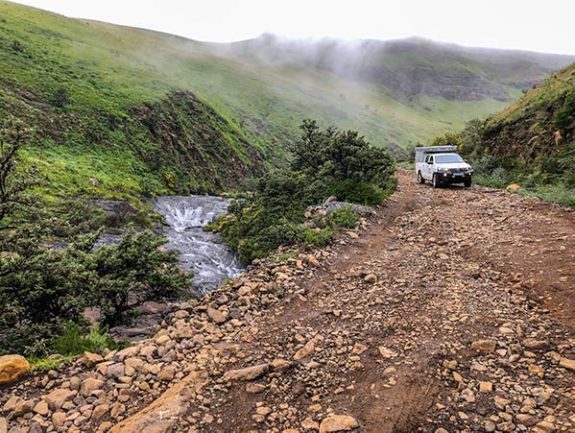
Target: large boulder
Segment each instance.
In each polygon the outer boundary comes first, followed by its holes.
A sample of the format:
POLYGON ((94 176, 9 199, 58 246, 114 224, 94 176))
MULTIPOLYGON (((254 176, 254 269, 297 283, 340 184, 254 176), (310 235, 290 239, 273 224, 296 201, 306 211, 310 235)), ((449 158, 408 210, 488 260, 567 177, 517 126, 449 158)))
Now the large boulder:
POLYGON ((267 364, 263 364, 230 371, 226 372, 223 377, 224 380, 229 382, 238 381, 249 381, 257 379, 262 376, 269 371, 270 365, 266 363, 267 364))
POLYGON ((3 356, 0 356, 0 385, 12 383, 18 380, 29 372, 31 367, 28 361, 23 357, 19 355, 7 355, 3 356))
POLYGON ((329 416, 322 421, 320 425, 320 433, 331 433, 349 431, 353 430, 359 427, 358 421, 354 418, 350 416, 344 415, 334 415, 329 416))

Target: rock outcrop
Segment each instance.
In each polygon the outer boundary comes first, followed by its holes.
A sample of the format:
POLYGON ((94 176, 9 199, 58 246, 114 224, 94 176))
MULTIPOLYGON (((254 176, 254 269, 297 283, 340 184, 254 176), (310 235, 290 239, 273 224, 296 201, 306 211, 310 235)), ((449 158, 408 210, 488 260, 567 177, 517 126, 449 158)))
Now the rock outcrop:
POLYGON ((19 355, 5 355, 0 357, 0 385, 12 383, 17 381, 30 372, 31 367, 28 361, 23 357, 19 355))

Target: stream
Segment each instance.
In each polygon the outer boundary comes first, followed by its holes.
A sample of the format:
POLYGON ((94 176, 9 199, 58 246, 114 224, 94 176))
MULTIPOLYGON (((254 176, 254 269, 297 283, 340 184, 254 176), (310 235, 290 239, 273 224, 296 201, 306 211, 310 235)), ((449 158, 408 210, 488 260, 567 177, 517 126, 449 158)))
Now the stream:
POLYGON ((154 205, 155 210, 163 215, 167 225, 161 233, 170 241, 165 247, 179 252, 182 265, 185 269, 194 273, 193 286, 201 295, 214 289, 226 280, 235 276, 241 272, 242 266, 233 253, 224 243, 218 234, 204 231, 203 228, 215 218, 226 213, 231 201, 225 198, 210 196, 165 196, 157 198, 154 205))
MULTIPOLYGON (((219 234, 204 231, 204 227, 217 217, 227 212, 231 200, 213 196, 163 196, 156 199, 154 206, 155 210, 164 216, 165 224, 161 232, 168 240, 166 248, 178 252, 182 266, 194 274, 193 283, 195 295, 200 296, 213 290, 227 280, 239 274, 244 269, 233 253, 225 244, 219 234)), ((130 325, 112 328, 109 333, 118 339, 136 341, 152 334, 157 330, 164 314, 178 307, 171 303, 148 302, 137 308, 138 315, 130 325)), ((118 242, 120 236, 108 235, 101 239, 103 244, 118 242)), ((185 298, 179 301, 185 303, 185 298)))

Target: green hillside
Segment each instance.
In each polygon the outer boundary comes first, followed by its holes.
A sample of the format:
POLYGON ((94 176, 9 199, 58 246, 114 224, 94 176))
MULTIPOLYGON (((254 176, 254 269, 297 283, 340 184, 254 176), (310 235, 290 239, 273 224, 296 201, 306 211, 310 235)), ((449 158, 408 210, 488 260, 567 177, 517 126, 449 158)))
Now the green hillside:
POLYGON ((482 122, 470 124, 461 135, 465 152, 477 162, 484 181, 495 186, 505 186, 511 182, 520 183, 523 193, 535 195, 571 206, 575 205, 575 63, 553 74, 540 85, 533 88, 520 99, 482 122))
POLYGON ((185 192, 230 189, 246 176, 257 175, 266 162, 282 162, 288 142, 293 141, 303 118, 314 118, 323 123, 358 130, 376 146, 387 146, 398 154, 446 129, 460 129, 468 120, 495 112, 555 67, 565 65, 568 60, 560 56, 468 49, 418 40, 388 42, 366 41, 352 45, 331 41, 302 43, 290 42, 267 36, 236 44, 201 43, 166 34, 65 17, 0 0, 0 116, 14 115, 37 129, 42 142, 26 151, 25 158, 39 166, 41 175, 57 193, 119 197, 166 190, 185 192))

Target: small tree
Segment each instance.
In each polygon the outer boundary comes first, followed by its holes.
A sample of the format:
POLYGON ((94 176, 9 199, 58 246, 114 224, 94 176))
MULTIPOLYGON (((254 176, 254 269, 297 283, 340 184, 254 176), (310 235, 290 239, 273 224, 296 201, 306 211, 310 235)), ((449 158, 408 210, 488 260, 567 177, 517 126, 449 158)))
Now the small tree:
POLYGON ((54 106, 59 108, 63 108, 70 104, 71 100, 70 99, 69 93, 67 89, 63 87, 58 87, 53 93, 50 99, 50 103, 54 106))
POLYGON ((120 323, 132 309, 147 301, 154 300, 159 301, 173 298, 182 291, 190 287, 192 274, 180 271, 177 254, 171 251, 165 251, 159 248, 166 243, 166 239, 155 235, 149 231, 144 231, 139 233, 131 232, 125 235, 118 245, 108 245, 97 250, 87 259, 91 262, 88 266, 94 271, 94 284, 92 292, 92 304, 101 308, 106 325, 114 325, 120 323))
POLYGON ((0 130, 0 227, 2 227, 7 216, 15 211, 23 205, 26 200, 24 193, 31 183, 26 173, 17 174, 17 159, 19 151, 26 143, 30 141, 32 134, 31 130, 26 128, 22 122, 13 120, 6 123, 4 127, 0 130))
POLYGON ((442 134, 435 137, 431 143, 431 146, 445 146, 450 145, 455 146, 459 146, 463 143, 459 134, 448 131, 442 134))

